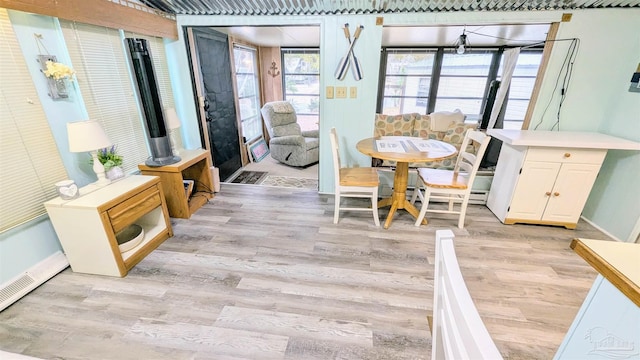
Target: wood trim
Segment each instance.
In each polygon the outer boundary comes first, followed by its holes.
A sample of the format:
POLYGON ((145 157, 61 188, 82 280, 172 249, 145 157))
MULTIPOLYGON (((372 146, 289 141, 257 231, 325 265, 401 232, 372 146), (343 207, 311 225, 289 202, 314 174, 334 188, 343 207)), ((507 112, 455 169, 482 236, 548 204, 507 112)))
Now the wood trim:
MULTIPOLYGON (((284 99, 283 95, 282 78, 283 74, 282 67, 282 62, 281 47, 259 47, 259 62, 260 82, 262 102, 261 107, 268 102, 277 101, 281 101, 284 99), (275 76, 269 75, 270 67, 273 62, 278 69, 279 74, 275 76)), ((264 139, 268 145, 270 141, 270 137, 264 120, 262 122, 264 139)))
MULTIPOLYGON (((236 76, 235 57, 234 48, 236 44, 245 47, 254 49, 256 52, 256 57, 255 61, 259 62, 257 46, 245 42, 228 35, 229 58, 230 56, 231 76, 233 89, 236 118, 236 122, 238 131, 238 139, 240 146, 241 163, 244 167, 250 162, 248 152, 248 148, 244 141, 244 136, 240 111, 238 87, 236 76)), ((258 62, 255 67, 259 67, 258 62)))
POLYGON ((541 86, 545 76, 548 64, 550 60, 553 45, 557 35, 560 23, 554 21, 550 27, 547 36, 540 65, 537 74, 531 96, 522 126, 521 130, 528 130, 539 95, 541 88, 541 86))
POLYGON ((608 262, 586 245, 579 239, 573 239, 570 245, 570 247, 588 263, 635 304, 640 307, 640 287, 634 283, 626 276, 619 271, 608 262))
POLYGON ((191 62, 193 77, 193 82, 195 89, 197 111, 199 115, 201 134, 202 135, 201 139, 204 143, 203 146, 207 151, 211 151, 210 141, 208 131, 208 126, 206 120, 206 113, 204 109, 204 100, 205 102, 202 76, 201 74, 199 56, 197 49, 195 35, 193 31, 193 27, 187 27, 187 38, 191 62))
POLYGON ((141 34, 178 40, 177 22, 170 15, 142 5, 122 0, 118 3, 102 0, 67 0, 63 1, 53 0, 42 0, 38 1, 28 0, 0 0, 0 7, 42 15, 50 16, 78 22, 134 32, 141 34))

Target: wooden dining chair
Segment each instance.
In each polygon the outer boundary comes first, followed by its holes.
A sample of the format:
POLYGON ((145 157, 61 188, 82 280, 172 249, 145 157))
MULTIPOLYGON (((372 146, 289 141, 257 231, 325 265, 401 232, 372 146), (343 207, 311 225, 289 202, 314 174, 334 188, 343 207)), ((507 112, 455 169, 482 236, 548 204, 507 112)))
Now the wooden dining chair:
POLYGON ((335 199, 334 224, 338 222, 340 210, 359 211, 372 211, 375 225, 380 226, 377 203, 378 201, 378 195, 379 177, 376 169, 369 167, 342 167, 339 154, 339 143, 336 128, 330 129, 330 137, 332 150, 335 182, 335 199), (371 208, 357 207, 341 207, 341 197, 350 198, 371 198, 371 208))
POLYGON ((429 323, 432 335, 432 352, 431 359, 435 360, 448 359, 455 360, 472 359, 499 360, 503 359, 500 353, 485 326, 470 295, 461 272, 454 248, 454 233, 450 230, 437 230, 436 235, 435 249, 436 247, 434 279, 433 316, 429 323))
POLYGON ((459 214, 458 227, 463 229, 466 211, 469 200, 474 179, 491 137, 480 131, 470 129, 466 132, 453 170, 422 168, 417 169, 419 186, 417 185, 410 203, 415 203, 417 197, 420 197, 422 204, 415 226, 420 226, 427 212, 454 214, 459 214), (429 209, 430 200, 443 200, 448 203, 448 209, 429 209), (454 209, 454 204, 460 204, 459 209, 454 209), (468 149, 478 149, 475 153, 468 149), (420 189, 424 189, 424 195, 420 189))

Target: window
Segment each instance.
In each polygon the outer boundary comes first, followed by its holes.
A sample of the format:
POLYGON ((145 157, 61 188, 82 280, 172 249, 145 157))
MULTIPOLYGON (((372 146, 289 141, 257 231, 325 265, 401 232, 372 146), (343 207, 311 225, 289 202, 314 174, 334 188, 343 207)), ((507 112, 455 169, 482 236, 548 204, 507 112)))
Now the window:
POLYGON ((38 96, 8 16, 7 10, 0 8, 0 60, 3 64, 2 79, 0 83, 0 143, 0 166, 2 170, 0 208, 0 233, 45 214, 44 202, 57 196, 54 184, 59 181, 68 178, 38 96))
POLYGON ((144 127, 138 107, 138 101, 130 75, 130 67, 125 54, 124 42, 119 30, 68 21, 60 20, 63 33, 76 74, 79 86, 89 117, 99 121, 123 158, 123 168, 125 172, 137 170, 137 165, 145 161, 149 155, 144 127))
POLYGON ((262 123, 259 111, 260 95, 258 85, 257 53, 256 49, 238 45, 234 45, 234 59, 236 82, 236 88, 238 99, 239 111, 242 127, 242 133, 246 144, 262 136, 262 123))
MULTIPOLYGON (((389 48, 383 49, 382 61, 383 77, 378 104, 378 112, 386 114, 398 114, 412 112, 426 114, 436 111, 451 111, 459 108, 467 117, 467 121, 476 121, 483 110, 490 82, 499 79, 502 50, 493 48, 481 49, 472 49, 464 54, 455 54, 445 47, 416 49, 399 49, 389 48)), ((509 94, 506 103, 504 127, 520 129, 524 119, 542 55, 542 49, 533 49, 521 52, 511 82, 509 94)))
POLYGON ((434 111, 451 111, 459 108, 464 114, 471 115, 479 115, 482 111, 481 107, 488 76, 490 69, 493 55, 490 51, 474 52, 472 51, 461 54, 452 53, 447 51, 443 53, 442 64, 440 74, 434 111))
POLYGON ((426 113, 428 104, 431 78, 433 70, 433 65, 435 57, 435 51, 431 50, 399 50, 389 52, 386 61, 386 75, 384 83, 384 95, 382 107, 383 113, 392 115, 397 114, 413 112, 426 113))
POLYGON ((303 130, 318 129, 320 92, 319 83, 319 50, 315 49, 283 49, 282 54, 284 99, 290 102, 296 110, 298 120, 303 130))
MULTIPOLYGON (((522 120, 524 119, 535 82, 539 66, 542 59, 542 51, 521 51, 516 64, 516 67, 512 76, 508 95, 503 127, 506 129, 521 129, 522 120)), ((502 68, 498 72, 498 80, 500 80, 500 74, 502 74, 502 68)))

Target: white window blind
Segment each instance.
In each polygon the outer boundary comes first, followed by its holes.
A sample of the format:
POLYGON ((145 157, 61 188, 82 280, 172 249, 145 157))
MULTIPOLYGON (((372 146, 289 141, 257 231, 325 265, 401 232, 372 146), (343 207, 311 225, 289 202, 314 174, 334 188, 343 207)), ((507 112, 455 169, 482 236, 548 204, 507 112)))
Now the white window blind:
POLYGON ((0 233, 33 219, 45 213, 44 202, 57 196, 54 184, 68 177, 53 137, 37 93, 9 19, 7 9, 0 9, 0 61, 2 65, 0 87, 0 172, 0 233))
POLYGON ((63 33, 76 75, 77 80, 89 117, 99 121, 112 142, 116 145, 118 153, 123 156, 123 168, 125 172, 137 169, 137 165, 144 162, 149 156, 144 126, 138 109, 136 96, 130 76, 129 62, 125 50, 125 46, 118 30, 92 25, 60 20, 63 33))
POLYGON ((162 38, 138 34, 130 32, 125 32, 125 36, 128 38, 142 38, 147 40, 152 58, 157 85, 159 90, 162 103, 164 108, 175 108, 174 99, 169 74, 164 43, 162 38))

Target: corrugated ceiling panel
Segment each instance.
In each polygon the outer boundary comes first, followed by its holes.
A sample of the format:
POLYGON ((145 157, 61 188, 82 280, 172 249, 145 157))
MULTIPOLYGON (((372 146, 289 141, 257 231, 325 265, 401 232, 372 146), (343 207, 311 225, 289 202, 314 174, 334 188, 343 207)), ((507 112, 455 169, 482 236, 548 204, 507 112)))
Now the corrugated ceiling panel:
POLYGON ((186 15, 313 15, 336 14, 359 14, 413 12, 475 11, 521 11, 544 10, 564 10, 594 8, 640 8, 640 0, 466 0, 294 0, 140 0, 144 4, 165 12, 186 15))

